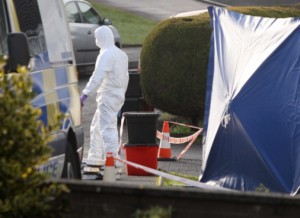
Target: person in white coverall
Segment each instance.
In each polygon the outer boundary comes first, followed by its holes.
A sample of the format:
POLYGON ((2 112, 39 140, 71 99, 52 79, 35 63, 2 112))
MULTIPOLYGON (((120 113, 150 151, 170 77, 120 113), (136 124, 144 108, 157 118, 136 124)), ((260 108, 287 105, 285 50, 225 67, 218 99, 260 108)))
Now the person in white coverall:
POLYGON ((96 96, 97 107, 90 128, 90 146, 86 163, 90 165, 100 166, 104 164, 107 151, 108 152, 112 152, 114 156, 118 156, 118 150, 119 146, 118 142, 117 115, 124 103, 125 99, 125 94, 128 84, 129 79, 128 70, 128 57, 126 53, 114 45, 114 37, 112 32, 108 26, 101 26, 95 30, 96 45, 100 48, 100 52, 97 58, 94 71, 82 93, 81 100, 81 105, 84 106, 84 102, 88 96, 89 96, 95 91, 97 91, 97 98, 96 96))

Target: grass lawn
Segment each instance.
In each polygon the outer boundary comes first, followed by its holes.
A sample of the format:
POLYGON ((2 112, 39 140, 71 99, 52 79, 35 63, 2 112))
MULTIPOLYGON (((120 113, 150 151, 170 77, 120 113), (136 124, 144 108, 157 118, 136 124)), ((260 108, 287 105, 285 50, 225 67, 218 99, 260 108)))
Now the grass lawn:
MULTIPOLYGON (((158 184, 156 185, 163 186, 184 186, 186 185, 180 182, 171 180, 166 178, 158 177, 156 183, 158 184)), ((165 171, 163 172, 167 173, 184 178, 191 180, 198 181, 198 176, 193 176, 184 174, 180 174, 176 172, 169 172, 165 171)))
POLYGON ((113 25, 117 28, 121 36, 122 44, 127 44, 131 45, 136 44, 142 44, 145 38, 150 32, 154 26, 158 24, 158 21, 149 20, 143 17, 135 15, 131 13, 107 6, 94 1, 89 1, 96 9, 100 13, 102 17, 108 18, 112 21, 113 25))

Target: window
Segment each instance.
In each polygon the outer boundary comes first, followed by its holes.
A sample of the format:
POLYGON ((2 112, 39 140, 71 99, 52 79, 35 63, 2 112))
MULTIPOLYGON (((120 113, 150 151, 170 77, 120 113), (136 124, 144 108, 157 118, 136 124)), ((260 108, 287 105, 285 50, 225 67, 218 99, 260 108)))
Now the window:
POLYGON ((59 65, 65 62, 72 62, 73 58, 73 48, 72 46, 68 28, 66 28, 68 25, 67 20, 65 16, 64 7, 61 0, 38 0, 39 6, 41 12, 43 25, 45 30, 46 39, 46 43, 48 48, 49 56, 49 60, 52 65, 59 65))
POLYGON ((84 23, 99 24, 102 20, 102 19, 98 14, 92 7, 85 3, 78 2, 78 5, 80 9, 82 17, 83 17, 83 21, 84 23))
POLYGON ((79 12, 77 7, 75 3, 76 2, 72 2, 68 3, 65 7, 66 14, 69 22, 74 23, 81 23, 81 20, 79 12))
POLYGON ((7 42, 8 28, 8 24, 6 18, 6 13, 4 5, 4 1, 1 1, 0 4, 0 57, 8 54, 7 42))
POLYGON ((39 55, 45 52, 47 49, 45 41, 44 31, 39 10, 38 3, 37 5, 37 0, 14 0, 15 5, 21 30, 23 32, 27 35, 30 49, 33 56, 39 55))

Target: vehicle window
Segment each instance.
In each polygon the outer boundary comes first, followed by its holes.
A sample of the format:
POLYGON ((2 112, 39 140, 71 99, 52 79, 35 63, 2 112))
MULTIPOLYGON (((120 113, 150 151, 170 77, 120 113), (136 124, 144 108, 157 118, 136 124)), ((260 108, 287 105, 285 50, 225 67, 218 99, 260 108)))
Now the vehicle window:
POLYGON ((75 2, 71 2, 66 5, 65 4, 65 9, 67 17, 69 22, 74 23, 81 23, 81 21, 80 14, 76 5, 75 2))
POLYGON ((18 17, 20 27, 21 31, 25 33, 27 36, 31 53, 34 56, 42 54, 47 50, 45 42, 44 32, 37 2, 37 0, 26 0, 28 1, 20 0, 14 0, 16 10, 18 17))
POLYGON ((6 18, 6 13, 4 5, 4 1, 1 1, 0 4, 0 57, 1 57, 8 54, 7 42, 8 28, 8 24, 6 18))
POLYGON ((41 16, 45 31, 46 39, 46 43, 48 48, 49 56, 49 60, 51 64, 59 65, 65 62, 69 62, 73 60, 72 50, 72 46, 69 33, 69 29, 64 27, 68 26, 67 20, 65 16, 64 8, 60 0, 38 0, 39 6, 41 12, 41 16))
POLYGON ((99 15, 92 7, 85 3, 79 2, 78 1, 78 5, 80 9, 83 20, 84 23, 99 24, 102 19, 99 15))

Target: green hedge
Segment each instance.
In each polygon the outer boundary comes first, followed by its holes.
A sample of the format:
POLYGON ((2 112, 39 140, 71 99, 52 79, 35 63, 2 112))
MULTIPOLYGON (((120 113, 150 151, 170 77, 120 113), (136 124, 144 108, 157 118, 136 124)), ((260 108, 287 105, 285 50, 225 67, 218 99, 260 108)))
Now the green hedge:
MULTIPOLYGON (((208 57, 211 32, 210 19, 207 12, 197 16, 181 18, 173 18, 165 20, 158 24, 145 39, 141 53, 141 87, 146 102, 151 105, 166 112, 179 116, 196 117, 203 118, 205 97, 207 68, 208 66, 208 57)), ((230 7, 229 9, 242 13, 252 15, 270 17, 300 17, 300 4, 292 6, 272 7, 230 7)))

